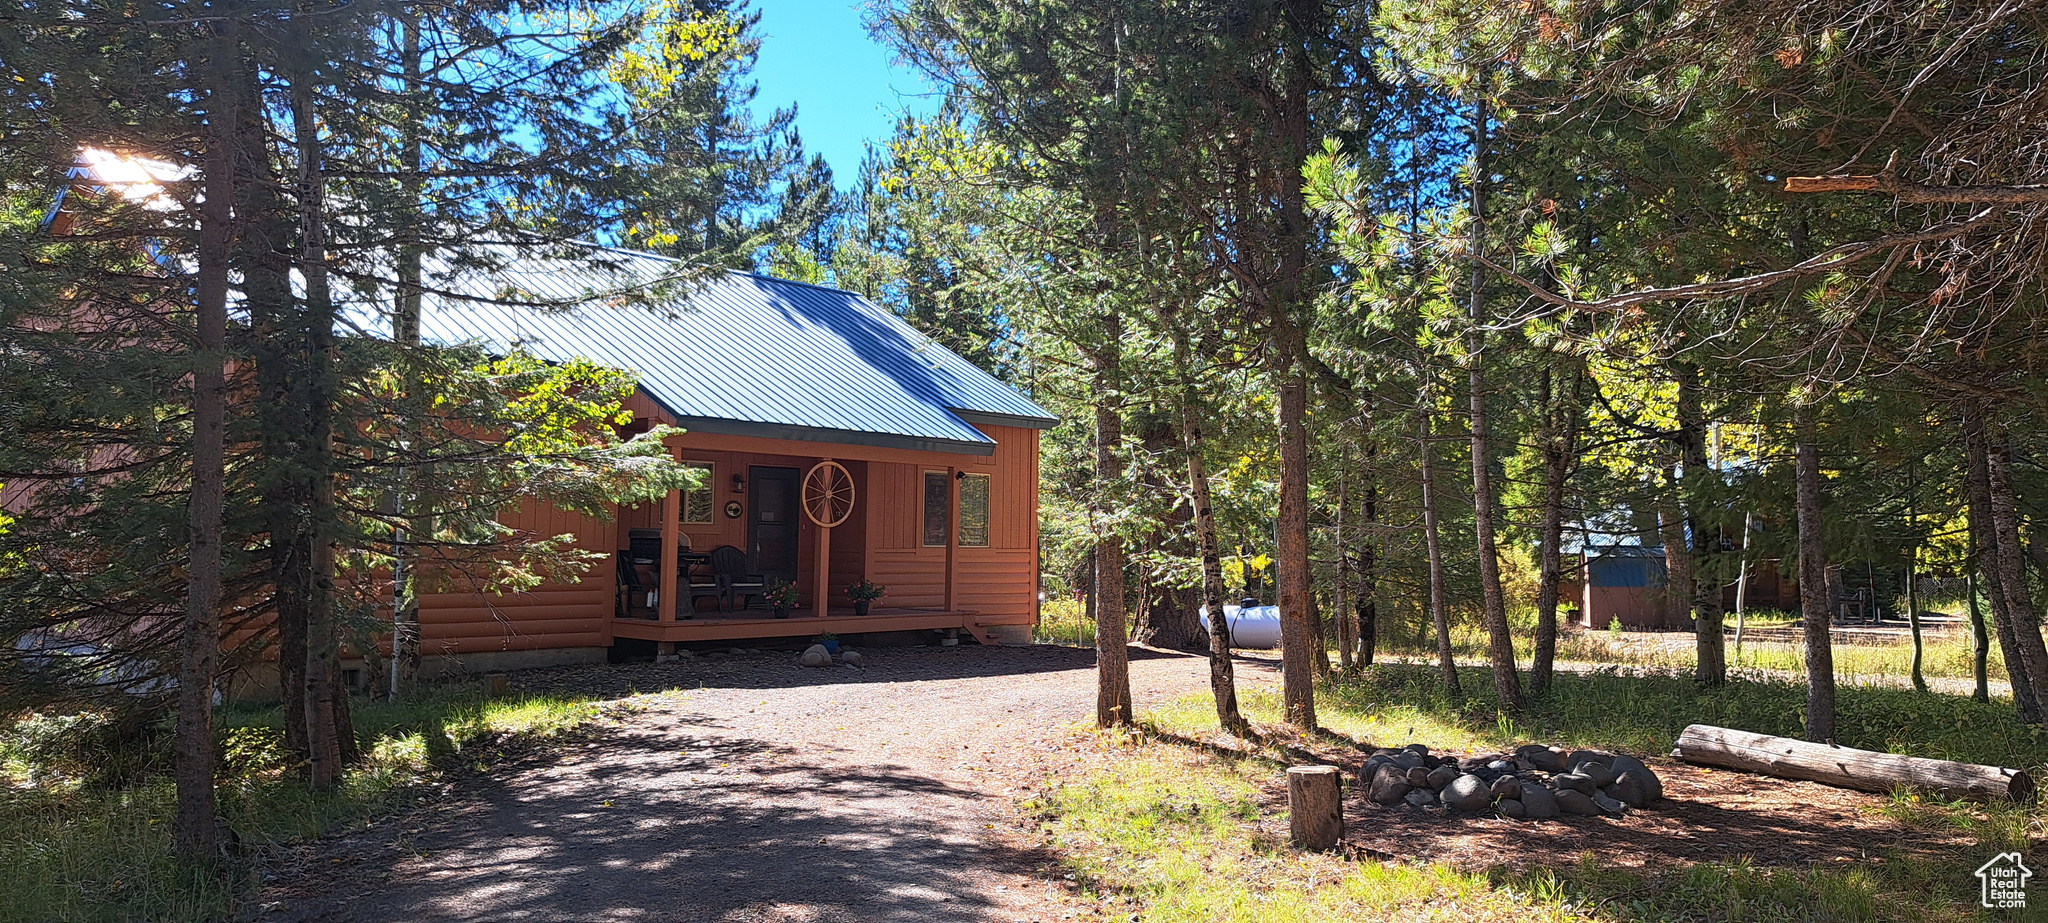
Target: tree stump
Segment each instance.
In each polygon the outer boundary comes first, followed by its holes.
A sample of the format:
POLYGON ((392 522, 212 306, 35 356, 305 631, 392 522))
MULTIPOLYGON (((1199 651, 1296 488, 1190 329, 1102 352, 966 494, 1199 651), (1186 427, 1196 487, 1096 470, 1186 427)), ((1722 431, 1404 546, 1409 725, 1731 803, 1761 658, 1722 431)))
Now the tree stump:
POLYGON ((1297 847, 1319 851, 1333 849, 1343 835, 1343 818, 1340 785, 1341 773, 1338 767, 1323 765, 1290 767, 1287 772, 1291 840, 1297 847))
POLYGON ((484 678, 487 695, 492 698, 503 697, 509 693, 509 676, 504 673, 488 673, 484 678))

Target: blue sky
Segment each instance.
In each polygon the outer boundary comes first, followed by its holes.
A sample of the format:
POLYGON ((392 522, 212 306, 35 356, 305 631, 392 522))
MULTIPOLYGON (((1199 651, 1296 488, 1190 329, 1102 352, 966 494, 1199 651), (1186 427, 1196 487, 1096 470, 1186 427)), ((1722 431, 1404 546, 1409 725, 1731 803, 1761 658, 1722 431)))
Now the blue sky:
POLYGON ((862 23, 861 0, 756 0, 762 44, 754 74, 760 89, 754 105, 763 113, 794 102, 799 108, 797 123, 807 150, 824 154, 833 170, 836 185, 846 189, 856 178, 866 142, 886 143, 898 115, 906 110, 922 114, 936 110, 938 101, 929 85, 912 69, 892 66, 892 52, 872 39, 862 23))

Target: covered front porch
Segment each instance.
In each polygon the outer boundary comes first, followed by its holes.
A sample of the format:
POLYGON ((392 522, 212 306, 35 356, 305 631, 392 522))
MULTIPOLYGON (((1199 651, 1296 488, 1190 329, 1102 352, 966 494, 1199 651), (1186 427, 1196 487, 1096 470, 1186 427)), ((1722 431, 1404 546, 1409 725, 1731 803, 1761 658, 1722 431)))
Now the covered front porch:
POLYGON ((992 511, 988 486, 997 461, 993 456, 892 447, 812 442, 694 431, 670 439, 678 461, 701 470, 700 486, 672 492, 659 502, 619 510, 617 607, 608 622, 609 637, 662 643, 914 631, 964 633, 984 642, 1028 640, 1036 588, 1035 521, 1006 509, 992 511), (887 589, 865 614, 856 614, 848 590, 866 581, 887 589), (778 587, 797 596, 778 618, 767 594, 778 587), (1017 535, 991 536, 992 525, 1009 526, 1017 535))

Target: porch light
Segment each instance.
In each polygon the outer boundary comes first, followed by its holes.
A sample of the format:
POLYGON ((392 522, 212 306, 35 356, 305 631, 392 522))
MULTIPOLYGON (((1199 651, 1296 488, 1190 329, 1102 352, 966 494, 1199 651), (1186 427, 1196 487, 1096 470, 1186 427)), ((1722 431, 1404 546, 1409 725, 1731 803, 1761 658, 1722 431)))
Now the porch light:
POLYGON ((745 492, 746 486, 744 475, 735 472, 731 477, 731 492, 737 494, 741 494, 745 492))

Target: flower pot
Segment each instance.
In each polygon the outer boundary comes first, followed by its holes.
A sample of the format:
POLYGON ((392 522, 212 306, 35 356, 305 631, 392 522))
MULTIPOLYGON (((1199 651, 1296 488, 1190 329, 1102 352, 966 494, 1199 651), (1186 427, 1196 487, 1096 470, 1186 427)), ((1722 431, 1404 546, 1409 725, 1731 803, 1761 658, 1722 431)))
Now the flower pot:
POLYGON ((772 606, 772 610, 774 617, 778 619, 785 619, 789 617, 789 611, 787 606, 772 606))
POLYGON ((838 639, 830 639, 820 642, 825 648, 829 654, 835 655, 839 654, 840 646, 838 639))
POLYGON ((852 604, 853 613, 857 616, 863 616, 868 614, 870 609, 871 604, 871 600, 855 600, 852 604))

